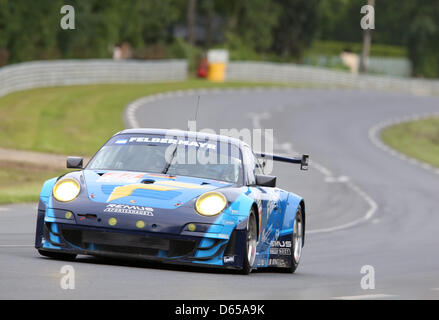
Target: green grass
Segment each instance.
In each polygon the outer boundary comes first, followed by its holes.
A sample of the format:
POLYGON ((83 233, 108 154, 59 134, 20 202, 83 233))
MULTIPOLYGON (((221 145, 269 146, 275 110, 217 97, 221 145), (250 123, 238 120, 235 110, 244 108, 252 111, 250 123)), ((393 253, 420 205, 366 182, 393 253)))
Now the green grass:
POLYGON ((234 87, 271 86, 275 84, 261 83, 212 83, 201 80, 189 80, 183 82, 148 84, 111 84, 42 88, 12 93, 0 99, 0 147, 30 150, 62 154, 91 155, 114 133, 124 128, 122 117, 125 106, 130 102, 140 97, 161 92, 177 90, 216 87, 234 87))
POLYGON ((34 167, 30 167, 27 165, 14 162, 0 162, 0 204, 24 202, 34 202, 38 201, 43 182, 46 180, 61 175, 68 170, 58 171, 42 168, 34 167))
POLYGON ((383 131, 381 135, 382 140, 391 147, 409 156, 425 162, 439 168, 439 117, 433 117, 431 118, 398 124, 385 129, 383 131))

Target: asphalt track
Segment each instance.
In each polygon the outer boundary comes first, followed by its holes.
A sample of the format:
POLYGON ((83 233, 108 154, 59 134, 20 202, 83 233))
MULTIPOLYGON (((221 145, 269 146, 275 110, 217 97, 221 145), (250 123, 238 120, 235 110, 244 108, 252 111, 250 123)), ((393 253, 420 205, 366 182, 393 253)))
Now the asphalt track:
MULTIPOLYGON (((439 98, 376 91, 304 89, 263 89, 257 90, 236 90, 208 91, 201 93, 197 129, 209 128, 215 130, 234 128, 274 128, 275 151, 281 153, 308 153, 314 161, 308 172, 302 172, 295 166, 276 163, 273 173, 279 177, 279 186, 303 195, 307 203, 307 226, 308 234, 299 269, 294 275, 269 272, 254 272, 249 276, 196 268, 185 268, 156 264, 109 260, 80 256, 73 262, 58 261, 40 257, 33 246, 36 211, 35 205, 13 205, 0 207, 0 298, 65 299, 347 299, 410 299, 414 298, 439 299, 439 174, 383 151, 370 139, 370 131, 376 124, 389 119, 439 111, 439 98), (60 288, 61 267, 68 264, 75 268, 75 290, 64 290, 60 288), (360 285, 363 275, 360 268, 365 265, 373 266, 375 271, 375 289, 363 290, 360 285)), ((131 119, 143 127, 186 128, 188 119, 193 117, 197 94, 178 93, 142 102, 131 113, 131 119)))

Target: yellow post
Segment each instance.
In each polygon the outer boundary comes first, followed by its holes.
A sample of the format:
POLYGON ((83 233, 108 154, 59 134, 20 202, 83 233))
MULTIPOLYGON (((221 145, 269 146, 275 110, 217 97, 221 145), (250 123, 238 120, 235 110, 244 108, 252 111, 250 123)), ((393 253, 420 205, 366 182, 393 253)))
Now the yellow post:
POLYGON ((226 67, 225 63, 221 63, 217 62, 218 63, 210 63, 208 66, 208 73, 207 78, 209 81, 218 82, 223 82, 225 79, 225 71, 226 67))
POLYGON ((226 75, 226 67, 228 59, 228 50, 217 49, 215 50, 209 50, 207 55, 208 63, 208 69, 207 80, 215 82, 221 82, 225 81, 226 75))

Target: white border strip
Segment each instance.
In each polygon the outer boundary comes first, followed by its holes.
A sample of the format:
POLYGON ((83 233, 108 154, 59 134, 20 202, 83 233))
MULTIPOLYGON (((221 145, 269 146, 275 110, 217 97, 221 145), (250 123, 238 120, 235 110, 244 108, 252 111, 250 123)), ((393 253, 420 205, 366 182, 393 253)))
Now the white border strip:
MULTIPOLYGON (((126 107, 124 113, 125 122, 127 128, 139 128, 141 127, 136 118, 136 112, 140 106, 144 106, 159 100, 201 95, 212 94, 229 94, 236 93, 249 94, 253 92, 264 92, 262 91, 275 92, 306 89, 312 88, 319 89, 326 89, 323 87, 313 86, 308 88, 300 87, 294 87, 286 85, 287 86, 276 86, 268 87, 264 86, 244 87, 235 88, 229 87, 217 87, 207 88, 191 89, 171 91, 154 94, 140 98, 129 103, 126 107)), ((334 89, 331 88, 327 90, 334 89)))
POLYGON ((381 122, 370 128, 368 133, 370 141, 378 148, 390 155, 397 158, 408 162, 416 166, 433 173, 439 174, 439 169, 434 167, 427 163, 423 162, 399 152, 385 144, 380 138, 380 133, 385 129, 391 126, 409 122, 413 121, 422 120, 433 117, 439 117, 439 112, 429 113, 417 114, 408 116, 393 118, 389 120, 381 122))

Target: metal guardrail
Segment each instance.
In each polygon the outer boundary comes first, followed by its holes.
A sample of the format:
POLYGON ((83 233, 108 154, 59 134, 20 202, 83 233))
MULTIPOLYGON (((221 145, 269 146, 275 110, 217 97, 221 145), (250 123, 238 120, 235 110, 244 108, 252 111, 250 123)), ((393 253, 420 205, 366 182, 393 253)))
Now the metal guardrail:
MULTIPOLYGON (((128 60, 120 61, 101 59, 93 60, 72 60, 38 61, 21 63, 0 68, 0 96, 13 92, 32 88, 71 85, 109 83, 130 83, 179 81, 187 79, 187 60, 167 60, 145 61, 128 60)), ((278 82, 295 82, 315 84, 327 87, 344 87, 368 89, 394 90, 426 95, 433 94, 439 94, 439 81, 418 79, 400 78, 387 76, 355 75, 342 71, 338 71, 315 67, 283 63, 240 61, 232 61, 227 64, 226 80, 235 81, 278 82)))
POLYGON ((332 87, 344 87, 366 89, 372 89, 389 90, 410 92, 423 95, 439 94, 439 81, 435 80, 411 79, 386 76, 360 75, 354 75, 348 72, 332 70, 308 66, 304 66, 293 64, 281 63, 232 61, 227 64, 226 80, 232 81, 279 82, 277 83, 290 82, 298 82, 315 84, 332 87))
POLYGON ((38 61, 21 63, 0 68, 0 96, 13 92, 32 88, 71 85, 77 85, 105 83, 122 83, 176 81, 185 80, 187 77, 187 64, 186 60, 170 60, 142 61, 130 60, 118 61, 102 59, 94 60, 70 60, 38 61))

